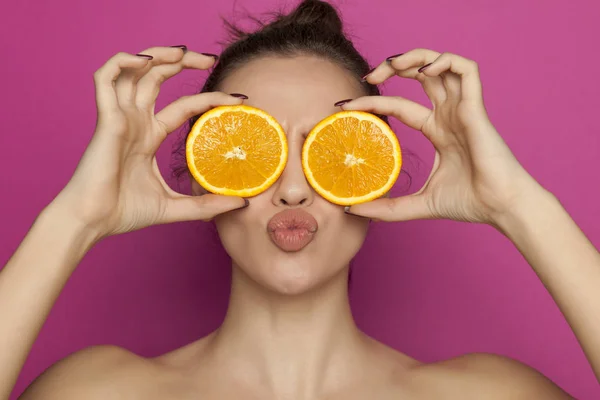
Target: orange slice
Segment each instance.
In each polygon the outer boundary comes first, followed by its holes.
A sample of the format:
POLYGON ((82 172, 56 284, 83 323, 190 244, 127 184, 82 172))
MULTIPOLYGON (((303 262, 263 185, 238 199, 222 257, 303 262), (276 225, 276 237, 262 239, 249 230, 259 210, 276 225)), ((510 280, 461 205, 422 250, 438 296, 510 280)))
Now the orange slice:
POLYGON ((186 142, 186 156, 188 168, 197 182, 209 192, 220 194, 245 197, 254 196, 268 189, 282 173, 287 161, 287 141, 284 131, 274 118, 262 110, 244 105, 235 106, 219 106, 203 114, 192 127, 186 142))
POLYGON ((390 190, 397 179, 402 165, 401 149, 395 134, 384 121, 372 114, 360 111, 344 111, 329 116, 315 126, 308 135, 303 147, 302 156, 302 163, 305 176, 315 191, 330 202, 341 205, 350 205, 370 201, 383 195, 390 190))

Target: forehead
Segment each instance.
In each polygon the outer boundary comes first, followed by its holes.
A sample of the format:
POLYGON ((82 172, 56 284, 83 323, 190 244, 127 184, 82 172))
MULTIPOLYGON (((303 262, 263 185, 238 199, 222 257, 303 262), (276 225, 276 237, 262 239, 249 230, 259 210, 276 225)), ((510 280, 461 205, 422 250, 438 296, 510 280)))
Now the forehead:
POLYGON ((299 125, 313 126, 322 119, 340 109, 332 105, 337 101, 349 98, 356 98, 364 95, 357 78, 341 67, 330 61, 313 56, 296 56, 294 57, 266 57, 254 60, 236 70, 221 83, 220 90, 227 93, 242 93, 250 97, 244 103, 262 109, 271 114, 283 125, 286 130, 299 125))

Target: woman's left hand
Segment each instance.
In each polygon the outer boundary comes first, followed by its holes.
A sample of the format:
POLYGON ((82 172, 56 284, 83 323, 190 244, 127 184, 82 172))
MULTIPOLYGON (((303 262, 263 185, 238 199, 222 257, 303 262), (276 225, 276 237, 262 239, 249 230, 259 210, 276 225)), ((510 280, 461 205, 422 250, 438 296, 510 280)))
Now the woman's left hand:
POLYGON ((361 110, 395 117, 405 124, 422 132, 433 145, 436 151, 432 172, 423 187, 415 194, 394 198, 383 198, 350 207, 349 213, 379 220, 390 221, 437 218, 495 224, 496 219, 514 207, 533 190, 541 188, 519 163, 490 121, 484 106, 478 66, 474 61, 449 53, 441 54, 427 49, 416 49, 384 61, 365 78, 372 84, 380 84, 394 75, 419 80, 433 105, 431 109, 401 97, 375 96, 362 97, 342 105, 343 110, 361 110))

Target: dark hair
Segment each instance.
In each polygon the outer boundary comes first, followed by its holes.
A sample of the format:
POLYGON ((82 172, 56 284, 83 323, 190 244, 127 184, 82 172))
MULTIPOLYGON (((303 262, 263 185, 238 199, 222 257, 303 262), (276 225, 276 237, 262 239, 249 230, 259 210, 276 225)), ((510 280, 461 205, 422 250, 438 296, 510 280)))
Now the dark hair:
MULTIPOLYGON (((255 18, 249 17, 260 26, 256 31, 248 32, 225 19, 224 23, 230 35, 230 41, 220 56, 218 62, 206 80, 200 92, 209 92, 216 91, 218 87, 232 72, 255 59, 267 56, 281 56, 314 55, 331 61, 342 67, 355 76, 364 90, 365 95, 380 95, 378 87, 359 80, 370 70, 369 64, 345 35, 341 18, 335 8, 329 3, 318 0, 303 0, 290 14, 274 13, 270 22, 263 22, 255 18)), ((179 177, 187 171, 185 160, 185 136, 175 143, 174 155, 177 159, 172 165, 174 176, 179 177)), ((189 120, 188 132, 199 117, 197 116, 189 120)), ((379 116, 383 119, 387 122, 387 117, 379 116)))
MULTIPOLYGON (((224 79, 236 69, 254 59, 269 55, 282 56, 313 55, 327 59, 342 67, 357 77, 357 81, 370 70, 369 64, 356 49, 351 41, 347 39, 343 31, 343 25, 337 11, 328 3, 317 0, 304 0, 288 15, 276 14, 271 22, 266 24, 254 19, 261 26, 256 32, 247 32, 229 22, 225 21, 232 40, 230 44, 222 53, 218 64, 208 78, 201 92, 209 92, 215 90, 224 79)), ((366 94, 373 95, 378 95, 379 91, 377 87, 364 82, 362 85, 366 94)))

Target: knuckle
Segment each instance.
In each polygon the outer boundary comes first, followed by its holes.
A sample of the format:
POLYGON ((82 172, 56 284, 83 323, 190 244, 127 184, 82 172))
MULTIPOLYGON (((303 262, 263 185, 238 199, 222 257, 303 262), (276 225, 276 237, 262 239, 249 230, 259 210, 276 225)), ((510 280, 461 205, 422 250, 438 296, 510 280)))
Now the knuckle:
MULTIPOLYGON (((198 206, 202 207, 206 207, 211 204, 210 203, 210 197, 209 197, 205 195, 199 195, 194 198, 194 200, 198 206)), ((205 218, 209 218, 208 219, 212 218, 212 217, 214 213, 208 211, 213 211, 211 210, 206 209, 205 212, 205 218)))
POLYGON ((393 198, 385 198, 385 206, 388 212, 393 214, 396 210, 397 209, 397 205, 393 198))
POLYGON ((447 60, 452 61, 452 59, 456 56, 452 53, 448 52, 443 52, 438 58, 438 60, 447 60))
POLYGON ((176 61, 174 64, 170 65, 169 71, 169 75, 172 76, 173 76, 181 72, 184 68, 184 66, 180 59, 179 61, 173 60, 176 61))
POLYGON ((108 63, 112 63, 116 62, 121 59, 132 56, 131 55, 131 54, 124 52, 121 52, 123 51, 117 53, 110 59, 109 59, 108 63))
POLYGON ((117 64, 119 60, 129 55, 128 53, 122 52, 118 52, 107 60, 105 64, 101 66, 98 70, 95 71, 94 76, 95 77, 100 78, 104 75, 104 71, 105 71, 110 68, 113 64, 117 64))
POLYGON ((439 57, 441 53, 435 50, 426 48, 417 48, 413 50, 415 52, 422 53, 422 56, 427 57, 435 56, 439 57))
POLYGON ((102 79, 103 73, 103 69, 101 68, 94 72, 93 77, 94 81, 97 83, 102 79))
POLYGON ((427 77, 423 74, 417 74, 415 77, 415 78, 419 83, 424 84, 427 79, 427 77))
POLYGON ((93 77, 95 84, 97 85, 110 83, 110 66, 105 65, 94 72, 93 77))
POLYGON ((232 102, 235 98, 228 94, 223 92, 210 92, 206 93, 199 93, 200 98, 204 98, 209 104, 215 105, 228 104, 232 102))
POLYGON ((142 53, 145 54, 150 54, 155 53, 161 49, 161 47, 153 46, 155 47, 150 47, 143 50, 142 53))
POLYGON ((180 102, 181 110, 184 116, 192 116, 196 114, 196 110, 197 108, 194 96, 186 96, 182 98, 181 97, 180 102))
POLYGON ((221 99, 225 99, 231 97, 229 94, 222 91, 215 91, 213 92, 209 92, 199 93, 199 95, 201 95, 217 100, 221 99))
POLYGON ((156 83, 160 85, 161 84, 166 80, 166 76, 158 70, 154 69, 148 73, 148 74, 151 81, 156 83))

